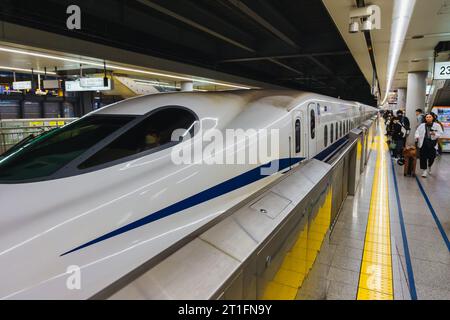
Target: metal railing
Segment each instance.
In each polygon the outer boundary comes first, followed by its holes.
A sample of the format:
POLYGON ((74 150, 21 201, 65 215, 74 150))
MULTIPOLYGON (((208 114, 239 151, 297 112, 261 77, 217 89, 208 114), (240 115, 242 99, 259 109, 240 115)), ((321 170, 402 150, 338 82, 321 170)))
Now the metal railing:
POLYGON ((0 120, 0 155, 2 154, 18 143, 28 138, 32 135, 38 135, 42 133, 65 125, 77 119, 78 118, 46 118, 44 119, 12 119, 0 120))

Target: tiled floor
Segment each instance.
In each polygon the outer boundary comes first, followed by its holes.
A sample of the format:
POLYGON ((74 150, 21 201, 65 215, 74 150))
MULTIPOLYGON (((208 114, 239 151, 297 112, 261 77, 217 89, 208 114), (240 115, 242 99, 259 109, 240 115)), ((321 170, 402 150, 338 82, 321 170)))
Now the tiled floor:
MULTIPOLYGON (((403 176, 402 167, 395 166, 406 231, 408 240, 412 266, 418 299, 450 299, 450 251, 424 198, 420 191, 418 183, 412 178, 403 176)), ((418 177, 428 197, 447 238, 450 237, 450 155, 445 154, 438 158, 433 168, 433 174, 426 178, 418 177)), ((405 256, 402 254, 402 262, 405 256)))
MULTIPOLYGON (((403 167, 394 164, 403 218, 406 241, 408 245, 410 258, 405 253, 405 242, 402 236, 400 215, 395 188, 393 173, 389 156, 386 157, 389 164, 388 176, 392 264, 394 300, 411 299, 411 293, 415 290, 418 299, 450 299, 450 251, 428 207, 415 179, 403 176, 403 167)), ((328 276, 327 299, 340 299, 351 300, 357 297, 367 222, 369 213, 371 194, 377 154, 377 150, 373 150, 366 169, 355 196, 349 196, 346 200, 330 238, 331 264, 328 276)), ((433 169, 434 173, 426 179, 419 178, 428 197, 447 236, 450 237, 450 155, 444 155, 438 159, 433 169)))

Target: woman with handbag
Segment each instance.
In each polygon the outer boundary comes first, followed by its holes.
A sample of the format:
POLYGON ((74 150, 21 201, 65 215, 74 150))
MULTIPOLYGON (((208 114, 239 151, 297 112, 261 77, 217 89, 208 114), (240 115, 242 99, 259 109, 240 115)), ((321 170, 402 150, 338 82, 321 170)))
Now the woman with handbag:
POLYGON ((420 148, 420 166, 423 171, 422 177, 427 177, 431 172, 431 168, 434 162, 436 155, 436 146, 438 139, 442 136, 443 132, 441 126, 435 122, 434 116, 428 113, 425 117, 425 123, 422 123, 417 129, 415 133, 415 138, 419 148, 420 148))

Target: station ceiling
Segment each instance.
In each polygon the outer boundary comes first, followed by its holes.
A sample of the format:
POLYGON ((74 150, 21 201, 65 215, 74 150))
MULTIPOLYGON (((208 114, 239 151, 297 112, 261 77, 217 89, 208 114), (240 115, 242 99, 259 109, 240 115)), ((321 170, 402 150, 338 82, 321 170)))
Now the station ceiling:
POLYGON ((321 0, 185 0, 181 1, 145 0, 99 0, 93 1, 43 0, 37 5, 35 0, 3 0, 0 9, 0 20, 136 52, 219 71, 285 87, 316 92, 345 99, 374 104, 369 83, 363 74, 321 0), (66 27, 66 7, 72 4, 80 5, 82 13, 82 30, 70 32, 66 27))
MULTIPOLYGON (((428 85, 432 83, 431 78, 434 66, 434 52, 439 43, 450 41, 450 0, 417 0, 408 30, 393 82, 393 89, 407 88, 407 73, 424 71, 429 73, 428 85)), ((372 4, 378 5, 381 9, 381 29, 370 32, 379 84, 383 95, 386 90, 388 57, 391 32, 393 5, 393 0, 339 0, 323 0, 325 5, 367 80, 372 79, 372 65, 367 52, 367 46, 363 33, 349 34, 348 29, 349 17, 348 13, 359 4, 365 5, 372 4)))

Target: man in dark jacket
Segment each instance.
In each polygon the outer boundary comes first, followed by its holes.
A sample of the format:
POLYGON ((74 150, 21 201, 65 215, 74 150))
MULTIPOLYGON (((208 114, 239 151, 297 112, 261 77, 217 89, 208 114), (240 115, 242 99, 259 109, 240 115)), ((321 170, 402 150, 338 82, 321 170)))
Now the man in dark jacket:
POLYGON ((391 128, 391 133, 392 141, 395 145, 395 147, 392 154, 394 159, 398 159, 402 157, 402 153, 404 146, 404 141, 406 133, 406 131, 400 121, 400 117, 393 117, 391 123, 390 130, 391 128))
POLYGON ((399 126, 394 126, 396 127, 396 131, 395 135, 396 137, 394 140, 396 144, 397 145, 395 154, 396 154, 395 158, 399 158, 402 159, 403 157, 403 148, 405 147, 407 138, 410 133, 410 123, 409 119, 405 116, 402 110, 398 110, 396 114, 397 116, 399 126))
MULTIPOLYGON (((410 129, 410 123, 409 119, 405 116, 402 110, 398 110, 396 114, 399 119, 400 123, 405 129, 407 132, 406 136, 409 135, 410 129)), ((405 138, 406 140, 406 137, 405 138)))

